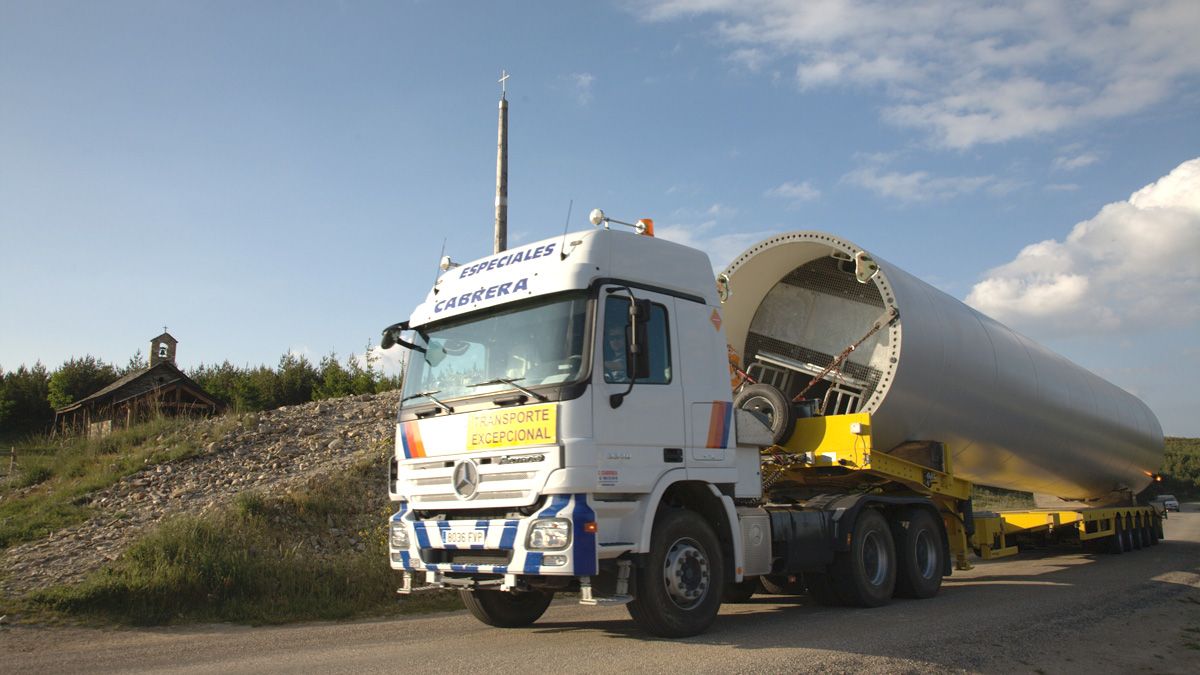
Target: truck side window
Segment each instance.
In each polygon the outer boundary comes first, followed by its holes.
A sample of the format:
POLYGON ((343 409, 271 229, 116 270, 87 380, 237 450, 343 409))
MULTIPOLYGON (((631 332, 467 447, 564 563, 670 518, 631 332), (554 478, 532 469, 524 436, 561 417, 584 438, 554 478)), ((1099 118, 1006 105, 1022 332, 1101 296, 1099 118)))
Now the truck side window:
MULTIPOLYGON (((604 380, 609 383, 625 383, 629 381, 625 356, 629 332, 629 298, 609 296, 606 300, 604 329, 602 337, 602 350, 604 361, 604 380)), ((644 339, 649 350, 650 374, 648 378, 639 379, 637 383, 652 384, 668 384, 671 380, 671 359, 666 307, 656 303, 651 305, 650 319, 644 339)))

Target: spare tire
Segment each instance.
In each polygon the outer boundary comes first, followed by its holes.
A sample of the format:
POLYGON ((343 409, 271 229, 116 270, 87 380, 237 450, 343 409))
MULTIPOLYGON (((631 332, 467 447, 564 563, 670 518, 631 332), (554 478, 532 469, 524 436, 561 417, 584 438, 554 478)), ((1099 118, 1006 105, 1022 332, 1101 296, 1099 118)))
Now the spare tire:
POLYGON ((743 387, 736 395, 733 402, 735 408, 748 411, 763 421, 771 429, 773 444, 783 444, 791 437, 795 423, 795 416, 792 406, 783 393, 773 386, 765 384, 751 384, 743 387))

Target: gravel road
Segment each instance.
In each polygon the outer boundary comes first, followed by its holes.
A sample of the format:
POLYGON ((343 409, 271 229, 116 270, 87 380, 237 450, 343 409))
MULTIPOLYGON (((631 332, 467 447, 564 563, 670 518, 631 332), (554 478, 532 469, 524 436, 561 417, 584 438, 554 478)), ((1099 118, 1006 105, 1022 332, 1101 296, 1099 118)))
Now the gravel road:
POLYGON ((1024 553, 1020 558, 984 563, 947 580, 939 597, 923 601, 899 601, 875 610, 823 608, 806 598, 757 597, 747 604, 725 606, 714 628, 703 636, 679 641, 656 640, 639 633, 622 608, 591 609, 561 600, 530 630, 502 630, 485 627, 461 612, 392 620, 263 628, 216 626, 137 630, 10 627, 0 628, 0 662, 5 672, 105 673, 422 672, 866 672, 1196 673, 1200 662, 1200 511, 1187 504, 1183 514, 1172 514, 1165 527, 1167 539, 1156 547, 1122 555, 1084 555, 1070 550, 1024 553))

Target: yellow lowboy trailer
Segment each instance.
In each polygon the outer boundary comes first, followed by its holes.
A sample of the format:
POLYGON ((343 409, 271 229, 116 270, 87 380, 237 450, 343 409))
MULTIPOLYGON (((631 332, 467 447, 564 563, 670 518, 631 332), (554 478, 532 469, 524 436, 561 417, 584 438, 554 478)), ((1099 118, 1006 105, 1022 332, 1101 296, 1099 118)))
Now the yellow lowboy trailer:
POLYGON ((764 492, 803 488, 809 491, 859 491, 867 494, 924 496, 935 505, 944 523, 948 548, 958 570, 972 569, 967 554, 972 551, 985 561, 1018 554, 1017 540, 1073 540, 1092 550, 1121 553, 1157 544, 1163 536, 1162 523, 1166 513, 1152 506, 1110 506, 989 512, 974 512, 971 503, 973 483, 953 475, 953 449, 935 441, 900 445, 889 453, 874 450, 869 413, 859 413, 797 419, 794 432, 784 444, 763 449, 762 468, 764 492))

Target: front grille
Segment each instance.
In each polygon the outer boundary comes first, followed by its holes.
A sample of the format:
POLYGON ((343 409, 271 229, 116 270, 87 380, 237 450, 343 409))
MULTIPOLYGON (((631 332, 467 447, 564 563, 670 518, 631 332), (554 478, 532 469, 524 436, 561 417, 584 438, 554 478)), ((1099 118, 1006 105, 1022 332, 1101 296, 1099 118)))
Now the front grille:
POLYGON ((423 562, 434 564, 444 563, 449 564, 478 565, 508 565, 512 559, 512 550, 431 549, 421 549, 420 558, 423 562))
MULTIPOLYGON (((558 453, 547 448, 495 456, 478 456, 474 458, 479 471, 479 482, 474 497, 468 501, 485 507, 489 503, 531 503, 536 497, 545 475, 558 466, 558 453), (535 461, 506 461, 515 458, 519 460, 527 457, 535 461)), ((407 494, 414 507, 465 503, 454 491, 452 474, 458 459, 430 459, 401 466, 400 482, 408 484, 406 490, 402 485, 397 490, 407 494)))

